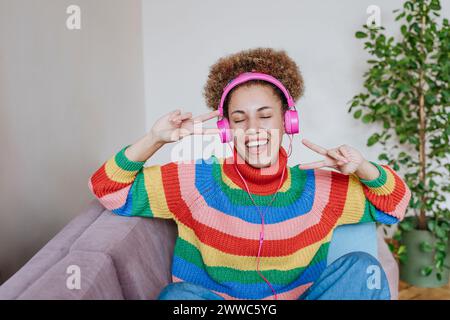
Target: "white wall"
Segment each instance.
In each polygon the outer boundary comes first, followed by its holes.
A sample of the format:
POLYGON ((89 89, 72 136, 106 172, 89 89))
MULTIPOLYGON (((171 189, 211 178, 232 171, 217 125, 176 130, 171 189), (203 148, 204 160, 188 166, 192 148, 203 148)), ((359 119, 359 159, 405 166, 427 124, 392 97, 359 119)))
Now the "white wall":
POLYGON ((65 225, 93 198, 88 189, 88 178, 112 153, 141 135, 145 130, 141 22, 141 0, 98 0, 94 1, 58 0, 0 0, 0 147, 1 151, 0 162, 0 284, 21 266, 65 225), (82 29, 78 31, 69 31, 65 26, 67 6, 73 4, 80 5, 82 29))

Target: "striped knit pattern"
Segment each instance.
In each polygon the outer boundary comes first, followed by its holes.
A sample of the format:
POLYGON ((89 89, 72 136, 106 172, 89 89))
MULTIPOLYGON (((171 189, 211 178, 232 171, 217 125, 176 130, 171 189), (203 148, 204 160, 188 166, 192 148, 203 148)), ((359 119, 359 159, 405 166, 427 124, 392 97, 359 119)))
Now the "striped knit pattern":
MULTIPOLYGON (((169 219, 174 219, 178 228, 178 237, 176 241, 172 269, 172 281, 187 281, 202 285, 227 299, 274 299, 272 290, 256 271, 256 257, 258 252, 261 218, 231 165, 222 159, 214 158, 188 163, 173 163, 144 167, 144 162, 130 161, 125 155, 126 146, 102 165, 90 178, 89 185, 92 192, 106 208, 119 215, 169 219)), ((268 177, 256 176, 254 168, 244 164, 238 167, 248 181, 254 199, 265 214, 264 240, 261 252, 260 270, 276 291, 279 299, 296 299, 315 282, 326 266, 328 250, 333 231, 338 225, 376 221, 391 225, 402 219, 411 196, 410 191, 404 182, 390 167, 372 162, 381 174, 374 180, 363 180, 354 175, 346 175, 333 171, 321 169, 301 170, 298 166, 287 167, 283 184, 271 206, 267 207, 273 195, 266 192, 274 182, 279 183, 281 170, 268 177)), ((279 159, 282 166, 287 163, 286 153, 282 148, 279 159)))

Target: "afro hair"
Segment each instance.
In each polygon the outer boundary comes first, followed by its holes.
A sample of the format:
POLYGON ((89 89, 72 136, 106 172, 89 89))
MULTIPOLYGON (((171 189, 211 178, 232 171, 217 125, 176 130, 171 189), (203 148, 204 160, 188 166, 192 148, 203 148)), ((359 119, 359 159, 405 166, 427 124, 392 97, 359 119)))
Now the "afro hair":
MULTIPOLYGON (((295 102, 303 95, 304 87, 303 79, 300 71, 297 65, 288 55, 285 50, 277 50, 270 48, 255 48, 253 49, 243 50, 238 52, 221 58, 214 64, 210 68, 208 78, 203 93, 207 106, 213 110, 217 110, 220 102, 224 87, 233 79, 243 72, 258 72, 268 74, 278 79, 286 88, 295 102)), ((252 80, 233 88, 228 94, 224 104, 224 114, 227 118, 227 112, 228 102, 234 90, 242 85, 250 86, 256 84, 271 86, 282 102, 283 108, 287 110, 287 102, 281 90, 271 83, 261 80, 252 80)))

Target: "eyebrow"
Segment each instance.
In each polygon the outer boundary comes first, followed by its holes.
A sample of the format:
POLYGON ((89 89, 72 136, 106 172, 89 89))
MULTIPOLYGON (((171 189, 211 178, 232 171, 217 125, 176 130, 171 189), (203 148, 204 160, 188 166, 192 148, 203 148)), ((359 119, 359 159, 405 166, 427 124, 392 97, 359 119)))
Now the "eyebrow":
MULTIPOLYGON (((258 107, 257 112, 263 111, 267 109, 272 109, 272 107, 270 106, 263 106, 259 108, 258 107)), ((238 113, 245 114, 245 112, 241 110, 236 110, 234 111, 230 114, 238 113)))

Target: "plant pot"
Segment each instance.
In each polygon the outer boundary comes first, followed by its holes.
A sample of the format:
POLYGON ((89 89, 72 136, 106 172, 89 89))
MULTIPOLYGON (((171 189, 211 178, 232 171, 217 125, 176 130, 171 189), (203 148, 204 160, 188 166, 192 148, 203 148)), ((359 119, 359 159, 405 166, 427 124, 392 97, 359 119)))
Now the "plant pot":
MULTIPOLYGON (((426 230, 413 230, 409 231, 405 231, 401 242, 406 246, 407 254, 407 261, 404 263, 400 263, 400 279, 414 286, 430 288, 440 287, 446 285, 449 281, 449 269, 444 267, 441 280, 437 280, 435 269, 430 275, 426 276, 422 275, 421 272, 422 267, 429 266, 434 266, 433 252, 424 252, 421 248, 421 244, 424 240, 430 243, 434 243, 435 239, 434 235, 430 232, 426 230)), ((445 265, 450 265, 450 257, 449 248, 447 248, 447 255, 445 261, 445 265)))

